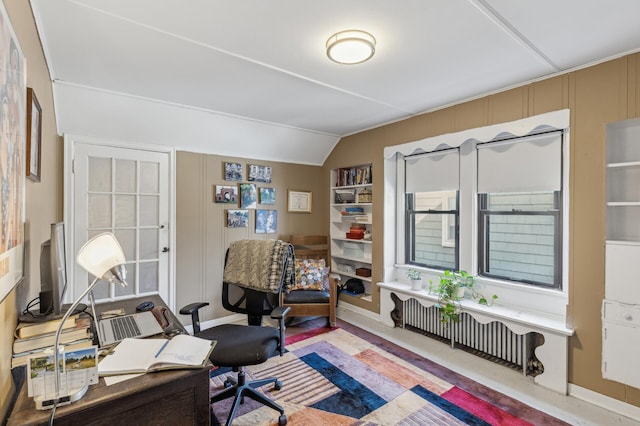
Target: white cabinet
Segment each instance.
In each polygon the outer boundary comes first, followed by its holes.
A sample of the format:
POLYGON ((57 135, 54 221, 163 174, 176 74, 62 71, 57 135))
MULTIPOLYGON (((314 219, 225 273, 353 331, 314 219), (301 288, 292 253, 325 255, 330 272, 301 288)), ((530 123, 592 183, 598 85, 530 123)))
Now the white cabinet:
POLYGON ((365 164, 331 170, 330 211, 331 269, 341 276, 341 285, 351 278, 358 278, 364 283, 365 293, 356 297, 371 302, 372 286, 371 273, 372 249, 372 191, 371 164, 365 164))
POLYGON ((640 373, 634 370, 633 365, 640 355, 640 346, 629 343, 640 341, 640 278, 635 272, 635 266, 640 260, 640 119, 634 119, 609 124, 607 128, 606 201, 605 296, 602 306, 603 339, 602 372, 604 378, 640 388, 640 373))

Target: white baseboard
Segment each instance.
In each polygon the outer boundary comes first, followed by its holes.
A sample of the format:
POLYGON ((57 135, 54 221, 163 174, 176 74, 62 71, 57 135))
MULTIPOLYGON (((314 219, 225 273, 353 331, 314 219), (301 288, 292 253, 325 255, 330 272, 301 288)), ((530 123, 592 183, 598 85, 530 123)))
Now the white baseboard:
POLYGON ((367 310, 351 304, 340 301, 338 304, 336 311, 336 317, 340 317, 341 312, 346 311, 350 311, 374 320, 380 323, 380 315, 371 311, 367 310))
POLYGON ((635 420, 640 422, 640 407, 638 407, 590 390, 574 384, 569 383, 568 386, 569 395, 592 404, 614 412, 635 420))

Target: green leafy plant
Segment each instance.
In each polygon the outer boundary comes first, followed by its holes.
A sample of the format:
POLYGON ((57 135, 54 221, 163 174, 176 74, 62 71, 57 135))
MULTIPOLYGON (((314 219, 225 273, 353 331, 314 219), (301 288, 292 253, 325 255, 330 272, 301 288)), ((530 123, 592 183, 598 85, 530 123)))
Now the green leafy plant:
POLYGON ((411 268, 407 271, 407 273, 406 274, 409 279, 414 280, 419 280, 422 278, 422 274, 421 271, 411 268))
POLYGON ((447 324, 451 321, 455 322, 459 322, 462 309, 460 302, 464 294, 460 289, 469 289, 473 298, 479 301, 478 303, 488 306, 492 306, 494 301, 499 297, 494 294, 489 300, 475 288, 475 277, 463 270, 457 271, 445 270, 440 277, 437 286, 430 280, 429 292, 437 294, 438 298, 438 307, 440 311, 441 319, 443 323, 447 324))

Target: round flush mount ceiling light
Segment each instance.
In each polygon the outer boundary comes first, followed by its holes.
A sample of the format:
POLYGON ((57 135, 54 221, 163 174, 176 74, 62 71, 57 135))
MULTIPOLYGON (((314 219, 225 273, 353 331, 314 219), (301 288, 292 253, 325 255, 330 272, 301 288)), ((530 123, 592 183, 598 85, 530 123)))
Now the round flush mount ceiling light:
POLYGON ((376 40, 372 35, 364 31, 356 30, 347 30, 336 33, 327 40, 326 45, 327 55, 331 60, 340 64, 356 64, 364 62, 370 59, 375 53, 376 40))

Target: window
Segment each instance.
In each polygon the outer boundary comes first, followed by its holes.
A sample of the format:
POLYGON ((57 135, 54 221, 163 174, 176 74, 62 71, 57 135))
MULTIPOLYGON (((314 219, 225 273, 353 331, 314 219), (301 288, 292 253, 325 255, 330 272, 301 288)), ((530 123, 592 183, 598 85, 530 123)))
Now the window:
POLYGON ((561 237, 560 192, 553 192, 508 194, 479 194, 479 257, 480 275, 505 279, 555 288, 559 288, 561 280, 561 237))
POLYGON ((478 145, 478 262, 480 275, 499 278, 552 288, 561 289, 562 275, 562 195, 561 191, 562 137, 560 131, 546 134, 478 145))
POLYGON ((459 155, 457 149, 405 157, 405 263, 439 269, 458 269, 459 260, 458 249, 458 217, 459 155))
POLYGON ((521 307, 564 317, 568 300, 568 243, 569 169, 570 111, 564 109, 503 123, 437 135, 423 139, 385 147, 384 184, 385 197, 383 221, 385 243, 382 248, 385 279, 403 281, 408 267, 415 266, 422 269, 424 278, 437 282, 441 269, 461 269, 477 276, 477 282, 487 294, 500 294, 500 305, 521 307), (430 219, 431 232, 427 245, 427 235, 421 227, 430 219))

